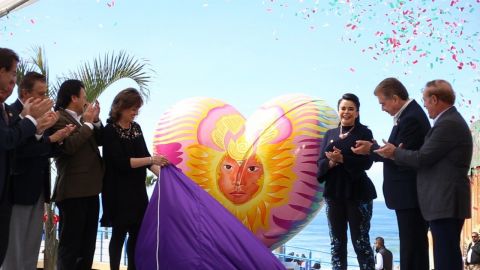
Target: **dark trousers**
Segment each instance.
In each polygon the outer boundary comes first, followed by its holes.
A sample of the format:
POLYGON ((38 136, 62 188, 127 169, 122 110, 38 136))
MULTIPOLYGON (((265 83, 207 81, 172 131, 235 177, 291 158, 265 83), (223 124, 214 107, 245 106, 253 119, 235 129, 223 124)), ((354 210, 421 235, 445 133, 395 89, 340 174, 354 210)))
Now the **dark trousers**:
POLYGON ((111 270, 118 270, 120 265, 122 248, 127 234, 129 235, 126 246, 128 259, 128 270, 136 270, 135 261, 135 248, 139 231, 140 229, 140 224, 133 224, 127 226, 121 225, 112 227, 112 233, 111 240, 109 246, 110 266, 111 270))
POLYGON ((428 232, 428 223, 424 220, 419 208, 413 208, 411 209, 395 210, 397 218, 400 242, 400 270, 429 270, 428 238, 427 234, 428 232))
POLYGON ((57 265, 57 270, 90 270, 92 266, 95 249, 98 223, 99 209, 99 199, 97 195, 91 197, 68 199, 57 203, 59 210, 60 223, 59 230, 59 241, 57 265))
POLYGON ((361 270, 374 270, 374 264, 375 266, 373 251, 370 245, 369 231, 370 229, 370 222, 372 215, 372 201, 366 202, 352 201, 341 199, 326 199, 326 210, 329 226, 331 243, 332 265, 332 270, 343 270, 347 269, 347 224, 350 230, 352 244, 357 255, 357 259, 361 270))
POLYGON ((10 223, 11 211, 12 207, 5 196, 3 196, 3 197, 0 201, 0 266, 2 265, 5 257, 8 245, 9 239, 9 233, 10 223))
POLYGON ((446 218, 448 219, 443 219, 433 220, 429 222, 430 228, 432 234, 433 244, 435 270, 462 270, 463 268, 462 256, 460 246, 460 237, 462 228, 464 223, 464 219, 446 218))

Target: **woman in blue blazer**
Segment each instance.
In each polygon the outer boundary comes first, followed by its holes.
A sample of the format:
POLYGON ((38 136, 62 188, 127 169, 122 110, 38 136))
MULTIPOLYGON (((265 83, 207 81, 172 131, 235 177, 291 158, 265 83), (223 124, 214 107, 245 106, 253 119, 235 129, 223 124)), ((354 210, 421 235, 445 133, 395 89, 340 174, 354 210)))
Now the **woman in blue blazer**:
POLYGON ((351 240, 356 253, 360 269, 365 270, 374 270, 374 259, 369 237, 370 223, 372 215, 372 200, 377 197, 374 185, 365 172, 372 166, 372 160, 367 156, 354 154, 351 149, 357 140, 366 140, 371 141, 373 137, 370 129, 360 123, 359 113, 360 103, 356 95, 348 93, 342 96, 338 103, 338 111, 340 122, 338 127, 327 131, 321 144, 321 150, 318 162, 319 171, 317 176, 320 183, 325 183, 324 195, 326 203, 326 210, 329 226, 331 242, 332 262, 332 270, 347 270, 347 224, 350 228, 351 240))

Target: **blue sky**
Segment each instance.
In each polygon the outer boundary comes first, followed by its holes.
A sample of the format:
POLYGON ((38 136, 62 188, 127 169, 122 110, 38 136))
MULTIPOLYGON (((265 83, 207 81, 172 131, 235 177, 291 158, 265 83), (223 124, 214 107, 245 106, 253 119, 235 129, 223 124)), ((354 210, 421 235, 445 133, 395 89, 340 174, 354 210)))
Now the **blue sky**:
MULTIPOLYGON (((233 105, 247 116, 267 100, 283 94, 302 93, 326 100, 332 107, 344 92, 353 92, 360 97, 362 122, 370 127, 377 139, 388 138, 392 124, 391 117, 382 111, 372 93, 375 86, 386 77, 395 76, 404 82, 413 98, 421 102, 421 89, 427 80, 442 78, 452 82, 457 92, 459 108, 467 120, 478 119, 480 99, 479 38, 476 28, 480 25, 480 4, 476 1, 443 1, 407 1, 400 5, 400 1, 372 1, 368 4, 351 0, 346 4, 339 1, 158 1, 40 0, 35 3, 0 19, 0 46, 12 48, 22 56, 29 56, 31 46, 41 45, 45 47, 50 68, 50 76, 54 78, 74 69, 81 64, 107 52, 125 50, 136 57, 148 59, 155 74, 150 87, 151 95, 138 117, 150 146, 156 121, 167 108, 188 97, 203 96, 221 99, 233 105), (412 37, 408 44, 398 37, 403 25, 392 25, 392 21, 402 21, 405 10, 410 10, 412 18, 424 24, 433 23, 432 35, 413 33, 413 28, 405 26, 406 36, 412 37), (388 42, 390 37, 399 38, 403 44, 394 53, 388 42), (457 68, 460 62, 464 63, 462 69, 457 68)), ((121 81, 108 89, 99 99, 102 109, 102 118, 106 119, 113 96, 123 88, 136 85, 129 81, 121 81)), ((381 198, 381 165, 375 165, 369 173, 377 186, 377 191, 381 198)), ((418 32, 426 32, 425 28, 418 28, 418 32)), ((8 100, 14 102, 15 94, 8 100)))

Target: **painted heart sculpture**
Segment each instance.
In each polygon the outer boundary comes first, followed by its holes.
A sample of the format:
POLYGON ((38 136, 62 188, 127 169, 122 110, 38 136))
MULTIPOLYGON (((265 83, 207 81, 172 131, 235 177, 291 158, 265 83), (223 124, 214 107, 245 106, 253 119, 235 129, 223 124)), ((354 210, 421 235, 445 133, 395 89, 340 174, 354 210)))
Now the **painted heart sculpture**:
POLYGON ((274 99, 266 103, 246 120, 233 106, 212 98, 192 98, 179 102, 162 115, 157 125, 154 138, 154 153, 165 155, 190 178, 217 200, 235 216, 267 246, 273 249, 287 241, 302 229, 323 206, 323 186, 316 181, 317 166, 316 162, 319 156, 319 145, 326 130, 335 127, 338 122, 337 113, 323 101, 303 95, 286 95, 274 99))

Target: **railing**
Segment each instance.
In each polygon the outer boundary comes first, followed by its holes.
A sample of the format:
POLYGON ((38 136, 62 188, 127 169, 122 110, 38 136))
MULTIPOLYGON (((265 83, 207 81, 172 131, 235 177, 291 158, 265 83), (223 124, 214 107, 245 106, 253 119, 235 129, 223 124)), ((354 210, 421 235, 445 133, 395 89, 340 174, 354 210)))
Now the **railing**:
MULTIPOLYGON (((295 270, 316 270, 312 267, 317 263, 321 265, 322 269, 331 268, 331 262, 322 259, 318 257, 314 257, 314 254, 326 254, 329 258, 330 252, 308 249, 300 247, 285 245, 283 245, 272 252, 284 265, 295 265, 295 270)), ((105 228, 99 228, 97 235, 96 246, 94 258, 94 261, 108 263, 109 261, 109 253, 108 249, 111 235, 111 229, 105 228)), ((121 259, 121 265, 127 266, 128 260, 126 253, 126 242, 124 242, 123 255, 121 259)), ((43 256, 44 242, 42 241, 41 251, 39 255, 39 260, 43 260, 43 256)), ((348 264, 349 269, 355 269, 359 268, 358 263, 353 264, 348 264)), ((356 256, 347 256, 352 261, 356 260, 356 256)), ((399 264, 399 260, 394 260, 395 265, 399 264)))
MULTIPOLYGON (((286 245, 282 245, 282 246, 273 251, 274 255, 285 265, 295 265, 295 267, 291 267, 296 270, 315 270, 321 268, 313 268, 317 262, 322 268, 320 269, 331 269, 332 264, 330 260, 326 261, 320 258, 316 258, 312 255, 317 254, 326 254, 329 258, 331 253, 323 251, 307 249, 305 248, 286 245), (300 254, 305 255, 305 257, 298 255, 300 254)), ((348 256, 346 257, 352 260, 349 260, 348 269, 359 269, 358 263, 354 263, 350 262, 356 260, 356 256, 348 256)), ((394 260, 394 265, 399 265, 399 260, 394 260)))
MULTIPOLYGON (((99 228, 97 233, 96 246, 94 257, 94 261, 99 262, 108 263, 110 258, 109 257, 109 251, 108 251, 111 235, 111 229, 103 228, 99 228)), ((125 241, 123 251, 123 255, 121 259, 121 265, 127 266, 128 260, 126 253, 126 243, 125 241)), ((44 259, 43 253, 44 247, 44 241, 42 241, 41 247, 39 255, 39 261, 44 259)))

